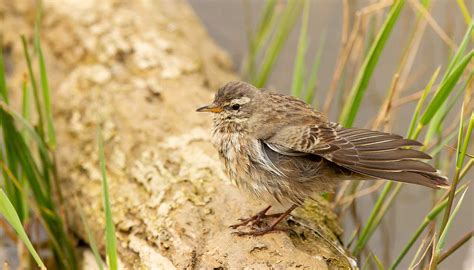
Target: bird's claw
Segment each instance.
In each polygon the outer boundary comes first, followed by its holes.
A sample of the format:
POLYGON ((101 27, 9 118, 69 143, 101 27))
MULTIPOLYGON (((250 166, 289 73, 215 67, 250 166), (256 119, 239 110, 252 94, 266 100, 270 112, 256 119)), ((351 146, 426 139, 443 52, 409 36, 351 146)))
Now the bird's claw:
POLYGON ((242 222, 238 223, 229 226, 229 228, 236 229, 239 227, 244 226, 249 224, 253 226, 259 224, 261 224, 266 217, 267 216, 262 216, 257 214, 257 215, 247 218, 239 218, 238 220, 242 222))
POLYGON ((253 225, 257 225, 262 224, 263 220, 269 217, 273 217, 275 215, 267 215, 266 213, 270 208, 270 206, 269 206, 264 209, 256 214, 250 217, 246 218, 240 218, 238 219, 240 222, 229 226, 229 228, 235 229, 242 226, 249 224, 253 225))
POLYGON ((233 229, 237 229, 238 227, 250 224, 253 230, 249 231, 237 231, 233 233, 239 236, 247 236, 245 235, 254 236, 258 236, 277 231, 287 231, 284 229, 280 229, 275 226, 291 213, 290 212, 296 208, 296 205, 292 205, 286 212, 275 214, 266 214, 268 210, 269 210, 271 206, 269 206, 251 217, 243 219, 238 219, 242 222, 229 226, 229 227, 233 229), (266 221, 267 218, 274 218, 276 219, 269 224, 266 221))

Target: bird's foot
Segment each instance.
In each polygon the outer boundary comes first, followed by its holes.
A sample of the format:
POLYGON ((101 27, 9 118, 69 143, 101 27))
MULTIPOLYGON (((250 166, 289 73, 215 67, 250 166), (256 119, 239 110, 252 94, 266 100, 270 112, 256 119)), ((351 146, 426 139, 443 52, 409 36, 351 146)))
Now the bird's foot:
POLYGON ((240 219, 242 222, 230 226, 230 228, 235 229, 241 226, 245 225, 250 224, 253 230, 249 231, 238 231, 233 233, 239 236, 247 236, 245 235, 254 236, 260 236, 271 232, 280 231, 285 231, 287 230, 275 227, 292 212, 297 206, 293 205, 286 211, 282 213, 274 214, 267 215, 266 213, 270 208, 272 206, 269 206, 250 218, 240 219), (264 223, 265 219, 270 217, 275 217, 276 219, 270 224, 264 223))
POLYGON ((271 207, 272 206, 268 206, 256 214, 250 217, 246 218, 239 218, 239 222, 240 220, 241 222, 228 226, 233 229, 237 229, 239 227, 244 226, 249 224, 253 226, 258 226, 262 224, 266 218, 278 216, 281 214, 272 214, 268 215, 266 214, 271 207))

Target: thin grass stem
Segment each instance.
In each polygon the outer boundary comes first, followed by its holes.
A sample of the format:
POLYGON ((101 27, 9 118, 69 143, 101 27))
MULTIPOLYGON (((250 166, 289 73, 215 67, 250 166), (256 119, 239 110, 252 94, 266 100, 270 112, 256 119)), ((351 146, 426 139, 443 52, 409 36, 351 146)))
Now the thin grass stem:
POLYGON ((474 235, 474 230, 472 230, 465 235, 448 249, 447 251, 440 255, 439 259, 438 260, 438 264, 439 264, 451 255, 456 251, 470 240, 474 235))

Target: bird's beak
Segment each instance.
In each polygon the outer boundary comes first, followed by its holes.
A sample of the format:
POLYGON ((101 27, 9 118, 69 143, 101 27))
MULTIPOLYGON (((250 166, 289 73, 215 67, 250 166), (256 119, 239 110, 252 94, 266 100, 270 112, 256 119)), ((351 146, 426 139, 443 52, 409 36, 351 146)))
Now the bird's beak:
POLYGON ((223 108, 213 103, 213 104, 208 105, 201 107, 196 110, 198 112, 207 112, 218 113, 223 111, 223 108))

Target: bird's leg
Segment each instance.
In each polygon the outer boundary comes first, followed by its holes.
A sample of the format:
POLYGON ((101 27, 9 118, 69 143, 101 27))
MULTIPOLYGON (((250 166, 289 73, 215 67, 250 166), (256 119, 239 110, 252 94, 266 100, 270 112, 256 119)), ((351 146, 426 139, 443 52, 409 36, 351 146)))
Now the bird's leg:
POLYGON ((235 233, 238 235, 241 236, 251 235, 252 236, 258 236, 277 231, 283 231, 282 229, 276 228, 277 224, 278 224, 288 216, 288 215, 298 206, 294 205, 289 208, 289 209, 282 213, 278 214, 278 217, 269 225, 262 227, 255 228, 253 231, 243 232, 240 231, 235 233))
POLYGON ((260 211, 256 214, 250 217, 246 218, 239 218, 240 223, 234 224, 229 226, 230 228, 235 229, 242 226, 246 225, 250 223, 261 223, 262 220, 268 217, 274 216, 274 214, 270 215, 268 215, 266 214, 271 207, 271 205, 267 206, 267 207, 260 211))

